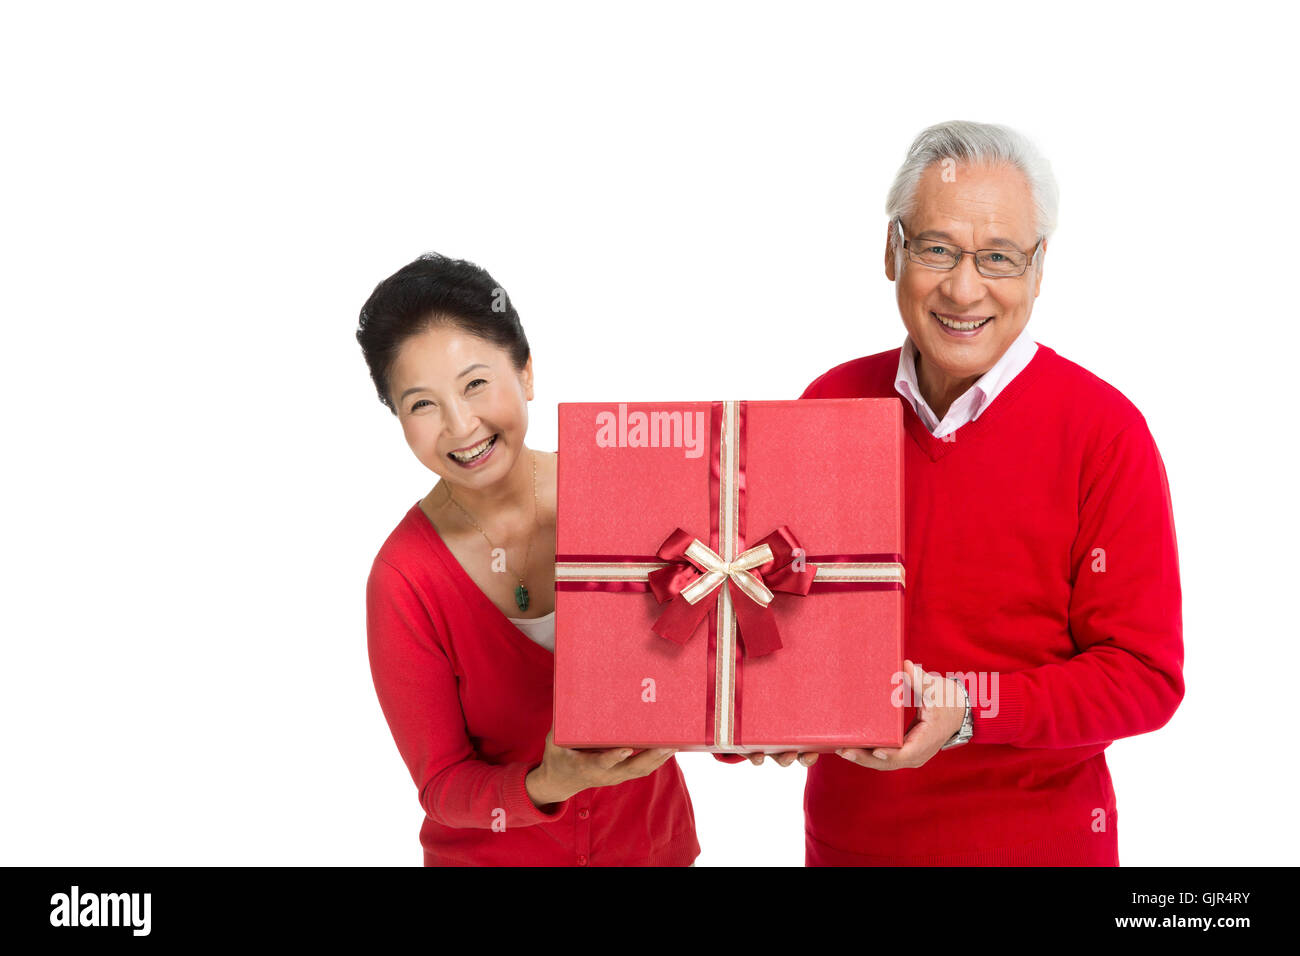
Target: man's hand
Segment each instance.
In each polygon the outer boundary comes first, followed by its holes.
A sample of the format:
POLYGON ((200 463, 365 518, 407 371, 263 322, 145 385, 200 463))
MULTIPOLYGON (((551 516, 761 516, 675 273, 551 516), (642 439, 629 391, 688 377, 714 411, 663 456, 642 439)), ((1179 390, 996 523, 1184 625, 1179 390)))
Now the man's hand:
MULTIPOLYGON (((815 763, 819 755, 817 752, 782 752, 769 755, 782 767, 789 767, 797 758, 802 765, 807 767, 815 763)), ((761 752, 747 754, 750 762, 756 765, 761 765, 767 755, 761 752)))
POLYGON ((903 674, 912 698, 920 701, 917 721, 908 731, 900 748, 877 748, 871 751, 853 748, 839 749, 835 752, 845 759, 865 767, 881 770, 920 767, 936 754, 961 727, 965 715, 966 689, 961 683, 926 673, 909 660, 905 660, 903 674))

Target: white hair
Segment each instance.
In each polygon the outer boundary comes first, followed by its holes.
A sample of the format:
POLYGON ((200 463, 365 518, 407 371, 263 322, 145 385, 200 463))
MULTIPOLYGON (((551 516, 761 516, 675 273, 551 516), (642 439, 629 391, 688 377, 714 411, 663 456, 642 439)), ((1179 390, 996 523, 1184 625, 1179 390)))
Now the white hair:
MULTIPOLYGON (((1043 238, 1050 237, 1056 227, 1058 211, 1058 188, 1049 163, 1026 136, 1005 126, 964 121, 949 121, 928 127, 916 137, 889 191, 886 202, 886 211, 891 223, 914 212, 916 189, 923 173, 931 164, 947 160, 981 165, 1007 163, 1020 170, 1027 180, 1034 204, 1037 235, 1043 238)), ((901 245, 891 224, 890 241, 901 255, 901 245)))

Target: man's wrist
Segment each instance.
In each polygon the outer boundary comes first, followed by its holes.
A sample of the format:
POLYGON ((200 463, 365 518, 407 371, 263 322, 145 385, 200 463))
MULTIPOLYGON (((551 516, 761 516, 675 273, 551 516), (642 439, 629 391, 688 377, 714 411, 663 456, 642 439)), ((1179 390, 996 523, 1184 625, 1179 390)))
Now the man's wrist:
POLYGON ((965 702, 963 720, 958 729, 940 749, 944 750, 965 744, 970 740, 973 734, 973 717, 972 706, 968 689, 959 681, 952 681, 961 688, 965 702))

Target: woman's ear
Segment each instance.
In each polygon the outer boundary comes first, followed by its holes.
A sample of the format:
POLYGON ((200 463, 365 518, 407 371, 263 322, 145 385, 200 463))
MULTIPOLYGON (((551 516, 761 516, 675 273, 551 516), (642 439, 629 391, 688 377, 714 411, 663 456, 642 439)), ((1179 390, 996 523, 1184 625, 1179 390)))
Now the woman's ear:
POLYGON ((532 359, 531 352, 525 364, 519 374, 521 382, 524 387, 526 400, 531 401, 534 397, 532 359))
POLYGON ((1034 297, 1037 298, 1041 289, 1041 285, 1045 258, 1047 249, 1047 241, 1043 240, 1041 247, 1038 252, 1038 261, 1036 265, 1036 269, 1034 297))

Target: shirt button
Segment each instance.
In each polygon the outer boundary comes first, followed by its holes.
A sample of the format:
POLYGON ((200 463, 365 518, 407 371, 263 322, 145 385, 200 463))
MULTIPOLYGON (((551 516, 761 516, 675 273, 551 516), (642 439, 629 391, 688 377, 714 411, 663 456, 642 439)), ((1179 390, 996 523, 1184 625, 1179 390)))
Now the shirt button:
POLYGON ((578 815, 578 819, 588 819, 590 811, 585 808, 579 810, 578 815))
POLYGON ((588 859, 586 855, 579 855, 577 858, 578 865, 583 866, 587 866, 588 859))

